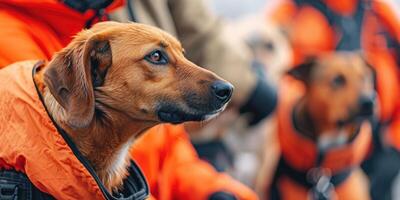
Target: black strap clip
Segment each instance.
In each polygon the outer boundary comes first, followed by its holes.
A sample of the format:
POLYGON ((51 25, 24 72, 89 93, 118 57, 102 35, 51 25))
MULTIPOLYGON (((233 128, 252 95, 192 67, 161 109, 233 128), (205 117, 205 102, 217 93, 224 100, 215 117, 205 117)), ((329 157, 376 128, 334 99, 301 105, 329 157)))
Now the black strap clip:
POLYGON ((8 183, 1 183, 0 181, 0 199, 3 200, 18 200, 18 184, 8 183))
POLYGON ((85 28, 89 28, 94 24, 98 22, 104 21, 108 21, 109 19, 109 17, 104 8, 97 10, 95 10, 95 14, 86 22, 85 27, 85 28))
POLYGON ((86 28, 90 28, 94 23, 102 21, 106 21, 110 19, 109 18, 105 10, 113 1, 114 0, 62 0, 60 1, 69 7, 81 13, 84 13, 89 10, 93 10, 94 11, 94 15, 86 22, 85 27, 86 28))
POLYGON ((321 168, 317 167, 319 168, 313 168, 308 171, 307 176, 307 177, 311 183, 313 183, 312 187, 309 191, 309 195, 310 199, 315 200, 330 200, 335 194, 334 186, 332 183, 332 177, 329 169, 325 169, 321 168))

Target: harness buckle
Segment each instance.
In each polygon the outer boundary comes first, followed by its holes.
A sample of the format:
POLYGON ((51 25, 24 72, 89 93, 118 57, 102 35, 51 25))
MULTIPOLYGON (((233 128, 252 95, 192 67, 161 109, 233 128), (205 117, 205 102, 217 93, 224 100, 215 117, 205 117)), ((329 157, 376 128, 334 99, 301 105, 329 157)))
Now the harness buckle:
POLYGON ((1 183, 0 181, 0 199, 3 200, 17 200, 18 198, 18 186, 17 184, 7 183, 1 183))
POLYGON ((313 185, 311 189, 309 191, 309 198, 307 199, 314 200, 328 200, 332 199, 333 196, 335 196, 334 186, 331 181, 332 178, 331 173, 329 169, 319 168, 313 168, 308 171, 307 176, 309 180, 313 185))

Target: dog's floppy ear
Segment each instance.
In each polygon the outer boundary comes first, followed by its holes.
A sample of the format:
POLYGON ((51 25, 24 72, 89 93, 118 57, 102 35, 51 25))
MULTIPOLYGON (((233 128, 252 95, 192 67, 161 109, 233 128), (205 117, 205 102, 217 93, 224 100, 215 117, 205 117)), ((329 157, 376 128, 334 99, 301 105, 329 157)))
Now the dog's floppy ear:
POLYGON ((306 84, 308 84, 310 80, 313 67, 316 65, 316 57, 308 57, 304 62, 300 64, 295 66, 288 71, 287 74, 290 75, 295 78, 302 81, 306 84))
POLYGON ((94 34, 88 31, 84 31, 77 36, 67 47, 60 52, 56 54, 50 62, 44 74, 44 80, 52 95, 64 110, 63 117, 63 121, 73 128, 80 128, 88 126, 93 118, 95 107, 94 88, 103 84, 106 73, 112 62, 112 55, 109 41, 106 34, 94 34))
POLYGON ((94 38, 92 37, 90 42, 91 42, 88 47, 90 51, 89 54, 89 58, 91 70, 92 80, 93 86, 96 87, 103 85, 104 80, 107 72, 112 63, 112 54, 110 45, 109 41, 105 38, 98 35, 94 38))

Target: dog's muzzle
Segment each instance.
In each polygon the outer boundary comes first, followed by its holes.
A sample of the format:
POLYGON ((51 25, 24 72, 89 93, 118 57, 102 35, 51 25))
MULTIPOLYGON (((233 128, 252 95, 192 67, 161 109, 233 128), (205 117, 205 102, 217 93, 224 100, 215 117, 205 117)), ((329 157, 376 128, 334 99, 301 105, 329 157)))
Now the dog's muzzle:
POLYGON ((160 121, 170 123, 176 124, 181 123, 188 121, 201 121, 210 119, 216 116, 225 109, 227 104, 231 98, 233 91, 233 87, 230 83, 222 81, 216 81, 211 84, 209 88, 210 92, 203 98, 199 98, 197 94, 191 93, 185 97, 186 105, 182 106, 170 101, 166 102, 162 102, 157 110, 157 114, 160 121))
POLYGON ((361 98, 360 96, 359 103, 360 108, 359 112, 359 116, 366 117, 370 117, 374 115, 375 99, 376 99, 375 96, 362 96, 361 98))
POLYGON ((337 122, 338 126, 343 126, 350 123, 359 122, 366 120, 369 120, 374 119, 375 115, 376 95, 372 95, 370 96, 361 96, 358 101, 358 107, 359 105, 358 111, 354 112, 352 112, 349 118, 345 120, 342 120, 337 122))
POLYGON ((214 100, 212 101, 215 101, 214 104, 220 104, 221 107, 228 102, 231 98, 233 91, 233 86, 229 83, 221 81, 215 81, 211 86, 212 95, 214 96, 214 100))

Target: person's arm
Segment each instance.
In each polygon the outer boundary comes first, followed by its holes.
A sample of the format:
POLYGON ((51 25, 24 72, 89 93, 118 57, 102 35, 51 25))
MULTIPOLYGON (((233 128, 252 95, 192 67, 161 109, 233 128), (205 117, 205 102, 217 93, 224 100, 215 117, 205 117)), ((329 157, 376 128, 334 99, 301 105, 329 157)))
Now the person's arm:
POLYGON ((209 164, 198 157, 182 125, 178 126, 166 125, 159 125, 149 130, 143 135, 136 140, 130 152, 133 159, 138 163, 147 179, 151 191, 155 198, 160 199, 169 199, 184 200, 188 199, 195 200, 250 200, 257 199, 255 193, 245 186, 223 173, 219 173, 209 164))
MULTIPOLYGON (((387 33, 387 49, 380 54, 384 56, 376 56, 374 59, 378 82, 377 88, 380 96, 380 103, 381 101, 380 109, 381 121, 391 121, 386 130, 385 142, 387 142, 393 146, 398 150, 400 150, 400 94, 392 91, 398 91, 400 86, 400 12, 394 9, 400 6, 393 1, 384 0, 386 1, 375 1, 372 8, 377 18, 387 33)), ((376 49, 374 49, 374 53, 376 53, 376 49)))
POLYGON ((62 45, 58 42, 55 36, 47 27, 37 25, 41 22, 38 22, 34 19, 29 19, 24 15, 17 12, 13 9, 7 9, 5 8, 0 11, 0 27, 2 27, 0 31, 0 69, 15 62, 20 61, 38 59, 49 59, 54 51, 58 50, 58 47, 62 45))

